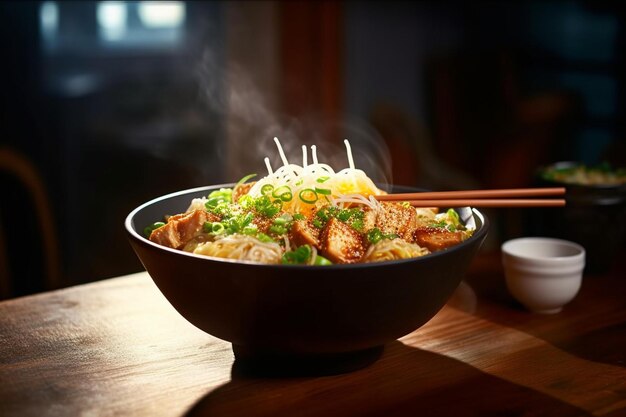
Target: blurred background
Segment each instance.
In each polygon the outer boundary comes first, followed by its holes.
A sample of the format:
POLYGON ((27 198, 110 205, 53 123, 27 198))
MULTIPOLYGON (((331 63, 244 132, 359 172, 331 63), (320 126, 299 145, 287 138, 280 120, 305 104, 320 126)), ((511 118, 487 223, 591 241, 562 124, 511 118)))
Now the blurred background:
MULTIPOLYGON (((441 2, 171 1, 40 1, 0 2, 2 113, 0 128, 0 299, 141 271, 142 267, 126 241, 123 218, 137 205, 162 194, 192 187, 234 181, 251 172, 263 173, 265 155, 278 164, 272 137, 278 136, 293 156, 300 144, 317 144, 324 161, 347 166, 341 140, 350 138, 358 166, 378 180, 439 190, 530 186, 538 166, 568 159, 593 164, 606 161, 616 166, 625 166, 625 13, 616 1, 441 2)), ((521 232, 520 213, 509 209, 490 213, 494 222, 488 247, 521 232)))

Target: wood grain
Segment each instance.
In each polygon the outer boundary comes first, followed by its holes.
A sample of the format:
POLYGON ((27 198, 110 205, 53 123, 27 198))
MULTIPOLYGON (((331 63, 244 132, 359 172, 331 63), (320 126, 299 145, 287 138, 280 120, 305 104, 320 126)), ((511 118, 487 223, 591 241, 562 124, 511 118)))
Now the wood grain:
POLYGON ((538 316, 524 311, 506 293, 496 257, 479 262, 447 306, 425 326, 387 346, 381 359, 371 366, 351 373, 320 377, 265 378, 244 373, 236 364, 229 344, 204 333, 181 318, 157 290, 146 272, 0 303, 0 416, 132 415, 165 416, 179 415, 200 416, 413 416, 417 415, 464 416, 512 415, 517 416, 626 416, 626 309, 620 296, 626 289, 622 270, 602 277, 586 277, 581 294, 557 316, 538 316))

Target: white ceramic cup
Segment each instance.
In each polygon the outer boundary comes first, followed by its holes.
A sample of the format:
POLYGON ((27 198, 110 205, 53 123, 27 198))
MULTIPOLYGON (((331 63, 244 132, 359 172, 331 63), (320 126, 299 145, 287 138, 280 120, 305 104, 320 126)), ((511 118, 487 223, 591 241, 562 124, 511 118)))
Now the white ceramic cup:
POLYGON ((581 245, 564 240, 540 237, 528 237, 510 240, 502 244, 502 260, 504 268, 507 287, 510 293, 530 311, 547 314, 557 313, 576 296, 581 286, 583 270, 585 265, 585 250, 581 245))

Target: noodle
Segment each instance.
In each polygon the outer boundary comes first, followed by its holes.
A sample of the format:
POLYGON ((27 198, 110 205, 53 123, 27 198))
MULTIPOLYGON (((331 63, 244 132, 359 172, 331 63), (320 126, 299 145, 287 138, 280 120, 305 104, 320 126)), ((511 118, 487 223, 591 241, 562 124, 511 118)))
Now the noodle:
POLYGON ((343 208, 347 205, 354 204, 358 204, 368 206, 371 210, 376 210, 380 208, 380 204, 372 195, 368 198, 362 195, 358 194, 348 194, 344 195, 339 195, 335 198, 331 199, 331 204, 343 208))
POLYGON ((190 205, 186 211, 186 212, 190 212, 196 210, 203 210, 205 209, 205 205, 207 201, 207 198, 203 197, 201 198, 194 198, 190 204, 190 205))
POLYGON ((369 196, 384 194, 362 170, 356 169, 354 163, 349 142, 344 140, 348 156, 349 168, 336 172, 329 165, 318 162, 315 144, 311 146, 312 163, 309 163, 306 147, 302 147, 302 166, 289 162, 278 139, 274 137, 283 166, 275 170, 271 167, 268 157, 264 160, 269 174, 255 183, 247 194, 253 197, 262 196, 264 187, 270 186, 274 189, 281 187, 288 187, 293 197, 290 201, 284 201, 283 210, 292 214, 297 212, 310 213, 321 205, 329 203, 333 199, 350 196, 365 201, 344 201, 360 204, 365 204, 374 209, 376 202, 373 198, 367 202, 369 196), (314 201, 306 201, 299 197, 300 193, 307 190, 321 190, 314 201))
POLYGON ((281 262, 282 254, 282 249, 279 244, 262 242, 255 238, 243 235, 230 235, 212 242, 199 243, 192 253, 217 257, 257 262, 267 264, 276 264, 281 262))
POLYGON ((429 249, 423 248, 416 244, 410 243, 398 238, 390 240, 383 240, 369 247, 363 258, 363 262, 376 262, 412 258, 426 255, 430 253, 429 249))

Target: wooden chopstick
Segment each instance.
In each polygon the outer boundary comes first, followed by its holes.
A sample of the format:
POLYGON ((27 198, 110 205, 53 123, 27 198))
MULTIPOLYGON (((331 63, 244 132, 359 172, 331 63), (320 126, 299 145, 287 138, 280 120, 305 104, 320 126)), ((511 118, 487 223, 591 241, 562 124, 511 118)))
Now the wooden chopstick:
POLYGON ((565 205, 565 199, 543 199, 521 198, 517 197, 542 197, 564 195, 566 190, 563 186, 553 188, 534 188, 512 189, 474 190, 431 192, 404 193, 375 196, 378 201, 405 201, 416 207, 462 207, 466 206, 479 207, 557 207, 565 205))
POLYGON ((440 200, 404 200, 415 207, 464 207, 468 206, 473 207, 558 207, 565 206, 565 199, 448 199, 450 200, 442 199, 440 200))

